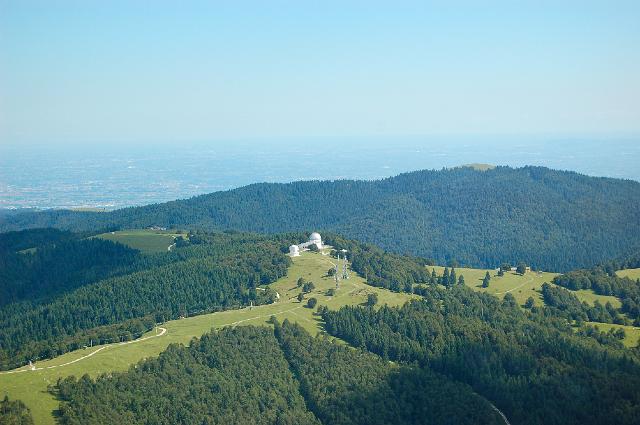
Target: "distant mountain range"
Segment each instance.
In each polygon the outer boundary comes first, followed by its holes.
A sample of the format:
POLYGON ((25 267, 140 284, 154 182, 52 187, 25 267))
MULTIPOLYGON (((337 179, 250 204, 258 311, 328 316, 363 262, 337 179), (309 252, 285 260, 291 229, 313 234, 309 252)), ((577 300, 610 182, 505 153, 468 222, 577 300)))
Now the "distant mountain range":
POLYGON ((640 183, 628 180, 590 177, 571 172, 535 167, 469 167, 413 172, 377 181, 306 181, 284 184, 262 183, 170 202, 107 212, 93 212, 61 210, 0 215, 0 231, 39 227, 53 227, 77 231, 123 228, 140 228, 154 225, 193 229, 226 230, 230 229, 269 233, 293 231, 329 230, 400 253, 409 253, 434 259, 442 264, 453 261, 470 266, 493 267, 502 262, 525 262, 537 268, 556 271, 585 267, 633 252, 640 244, 640 183))

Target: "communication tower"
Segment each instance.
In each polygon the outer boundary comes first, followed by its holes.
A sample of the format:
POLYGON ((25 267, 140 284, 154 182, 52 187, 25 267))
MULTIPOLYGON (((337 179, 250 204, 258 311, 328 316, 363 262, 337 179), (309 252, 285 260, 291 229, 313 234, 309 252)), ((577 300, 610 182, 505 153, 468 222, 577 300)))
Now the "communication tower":
POLYGON ((346 253, 347 251, 346 249, 342 249, 341 252, 343 252, 344 256, 343 260, 342 275, 342 279, 349 279, 349 276, 347 264, 347 257, 346 253))

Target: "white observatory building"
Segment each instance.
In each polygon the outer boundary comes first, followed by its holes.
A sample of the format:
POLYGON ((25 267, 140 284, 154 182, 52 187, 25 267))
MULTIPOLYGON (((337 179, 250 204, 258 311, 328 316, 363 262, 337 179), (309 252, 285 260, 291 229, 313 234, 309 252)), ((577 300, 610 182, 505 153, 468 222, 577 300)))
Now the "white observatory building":
POLYGON ((313 232, 309 237, 309 241, 298 245, 291 245, 289 248, 289 255, 292 257, 299 256, 301 250, 308 249, 309 246, 314 245, 319 249, 322 249, 323 247, 321 236, 318 232, 313 232))
POLYGON ((322 241, 321 236, 318 232, 314 232, 310 234, 308 245, 315 244, 318 249, 322 249, 322 241))

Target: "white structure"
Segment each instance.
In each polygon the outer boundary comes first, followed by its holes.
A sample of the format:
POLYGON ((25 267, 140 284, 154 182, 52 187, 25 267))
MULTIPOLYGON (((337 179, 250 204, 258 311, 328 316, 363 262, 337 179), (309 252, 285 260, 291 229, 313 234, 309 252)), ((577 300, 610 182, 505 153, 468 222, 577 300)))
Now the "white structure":
POLYGON ((314 243, 320 250, 322 247, 322 240, 320 234, 316 232, 313 232, 310 236, 309 238, 309 242, 314 243))
POLYGON ((298 245, 299 249, 305 249, 312 245, 315 245, 318 249, 322 249, 323 248, 322 241, 320 234, 316 232, 312 232, 309 238, 309 241, 302 244, 298 245))
POLYGON ((291 245, 289 248, 289 255, 293 257, 300 255, 300 251, 307 249, 312 245, 315 245, 320 251, 323 247, 322 240, 320 234, 316 232, 312 232, 310 236, 308 241, 304 243, 297 245, 291 245))

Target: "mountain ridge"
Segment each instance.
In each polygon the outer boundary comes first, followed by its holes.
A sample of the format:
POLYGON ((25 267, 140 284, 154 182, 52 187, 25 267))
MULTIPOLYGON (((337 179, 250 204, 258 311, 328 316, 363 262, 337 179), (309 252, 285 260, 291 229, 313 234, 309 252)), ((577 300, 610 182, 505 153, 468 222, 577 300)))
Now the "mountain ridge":
POLYGON ((602 177, 590 177, 573 172, 531 166, 516 168, 500 166, 482 171, 467 167, 409 172, 379 180, 319 180, 284 183, 257 183, 230 190, 201 195, 187 199, 98 213, 60 210, 11 215, 0 220, 0 231, 14 230, 32 227, 52 227, 77 231, 103 228, 141 228, 155 225, 212 230, 235 230, 270 233, 319 230, 337 232, 365 242, 375 242, 387 250, 432 258, 443 263, 455 261, 465 265, 492 267, 504 261, 523 261, 536 267, 556 271, 588 266, 632 252, 640 245, 640 182, 602 177))

